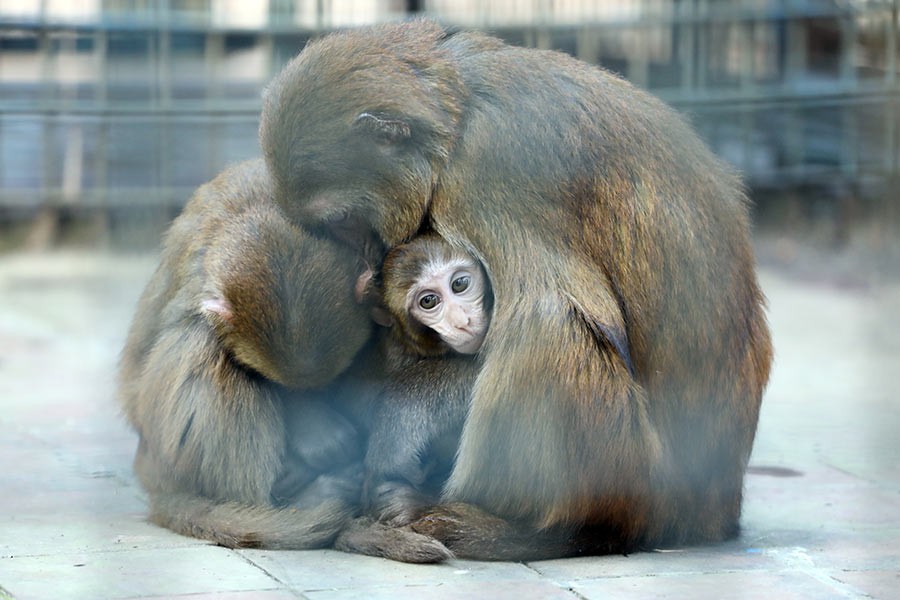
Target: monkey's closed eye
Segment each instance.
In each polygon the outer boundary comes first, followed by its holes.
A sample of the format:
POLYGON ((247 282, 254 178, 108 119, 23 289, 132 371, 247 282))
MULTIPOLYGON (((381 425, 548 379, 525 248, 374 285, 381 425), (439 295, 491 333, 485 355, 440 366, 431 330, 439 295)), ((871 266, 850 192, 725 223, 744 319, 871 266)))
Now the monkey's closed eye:
POLYGON ((422 309, 427 310, 432 310, 440 303, 440 299, 438 295, 433 293, 429 293, 422 296, 419 300, 419 305, 422 309))
POLYGON ((328 226, 342 226, 349 222, 350 218, 350 213, 346 210, 341 210, 328 216, 323 222, 328 226))
POLYGON ((368 112, 363 112, 358 115, 354 121, 354 127, 359 130, 366 132, 373 136, 377 140, 385 144, 394 144, 411 137, 411 129, 409 124, 400 119, 386 115, 368 112))

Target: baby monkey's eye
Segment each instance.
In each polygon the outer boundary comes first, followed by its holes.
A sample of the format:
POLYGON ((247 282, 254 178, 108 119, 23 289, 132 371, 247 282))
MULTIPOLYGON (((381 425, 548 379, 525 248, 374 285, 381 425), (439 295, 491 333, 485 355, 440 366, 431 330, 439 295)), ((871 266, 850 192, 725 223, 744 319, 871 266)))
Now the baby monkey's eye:
POLYGON ((470 276, 466 275, 457 278, 452 281, 451 286, 452 291, 457 294, 462 292, 466 290, 469 286, 471 281, 470 276))
POLYGON ((430 310, 437 306, 440 301, 440 299, 438 295, 431 293, 422 296, 419 300, 419 305, 422 309, 426 310, 430 310))

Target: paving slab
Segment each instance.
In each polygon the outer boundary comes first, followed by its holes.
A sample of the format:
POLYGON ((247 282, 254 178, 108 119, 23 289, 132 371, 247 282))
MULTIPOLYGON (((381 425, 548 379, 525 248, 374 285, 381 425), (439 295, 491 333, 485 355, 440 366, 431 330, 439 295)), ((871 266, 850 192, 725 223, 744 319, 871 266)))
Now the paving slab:
POLYGON ((662 551, 637 553, 626 556, 608 556, 599 561, 597 557, 583 557, 534 562, 528 564, 544 577, 566 586, 575 586, 579 581, 601 578, 618 578, 630 576, 640 577, 667 574, 672 575, 701 574, 725 571, 759 571, 780 569, 778 561, 769 556, 757 545, 747 545, 742 539, 714 546, 696 547, 662 551))
POLYGON ((778 268, 761 268, 761 282, 768 296, 776 359, 746 482, 742 535, 729 543, 621 556, 590 557, 519 564, 452 561, 443 565, 409 565, 326 550, 301 552, 233 551, 172 533, 146 522, 146 501, 130 467, 137 441, 114 402, 115 366, 136 301, 155 264, 155 256, 84 252, 53 252, 44 254, 0 255, 0 546, 0 599, 163 598, 250 600, 373 598, 730 598, 899 598, 900 586, 900 399, 896 390, 900 365, 900 286, 884 282, 848 285, 828 277, 799 277, 778 268))
MULTIPOLYGON (((579 600, 579 595, 572 590, 567 590, 545 581, 512 581, 480 582, 464 581, 419 585, 394 586, 367 588, 364 593, 364 597, 370 600, 396 600, 417 599, 440 600, 469 600, 473 598, 489 598, 493 600, 579 600)), ((315 600, 356 600, 361 597, 360 588, 354 589, 303 592, 303 596, 315 600)))
POLYGON ((900 594, 900 572, 896 568, 889 570, 856 572, 852 571, 839 573, 834 577, 838 580, 845 582, 866 595, 873 598, 897 598, 900 594))
POLYGON ((455 560, 449 563, 436 565, 414 565, 395 562, 373 557, 357 556, 329 550, 315 551, 272 551, 242 550, 241 554, 275 578, 300 591, 363 589, 371 591, 382 587, 421 586, 429 585, 454 586, 465 581, 474 585, 495 585, 507 582, 537 582, 540 578, 538 573, 524 564, 504 562, 479 562, 455 560))
POLYGON ((201 593, 266 590, 281 587, 276 581, 234 553, 211 546, 166 548, 159 550, 130 550, 111 552, 90 551, 68 554, 55 554, 6 558, 0 561, 0 582, 14 598, 63 598, 108 599, 152 597, 156 595, 181 595, 201 593))
POLYGON ((765 598, 776 598, 780 600, 796 600, 812 598, 831 598, 852 597, 858 593, 855 589, 847 589, 839 582, 827 583, 801 572, 764 572, 706 573, 701 578, 691 574, 611 578, 582 583, 574 587, 574 591, 587 600, 606 600, 610 598, 664 598, 672 600, 739 600, 765 598))

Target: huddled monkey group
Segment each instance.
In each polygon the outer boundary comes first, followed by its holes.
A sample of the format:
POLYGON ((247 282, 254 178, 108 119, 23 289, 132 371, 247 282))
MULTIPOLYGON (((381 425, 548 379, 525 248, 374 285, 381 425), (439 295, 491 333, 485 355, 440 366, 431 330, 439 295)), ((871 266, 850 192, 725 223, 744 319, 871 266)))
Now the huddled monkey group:
POLYGON ((309 44, 266 88, 260 130, 263 158, 231 167, 197 191, 165 236, 160 263, 138 305, 121 360, 119 398, 139 440, 134 469, 149 498, 152 522, 229 547, 333 548, 413 562, 450 559, 522 560, 620 552, 723 540, 738 534, 743 481, 773 354, 749 236, 748 204, 738 177, 713 156, 683 119, 656 99, 608 72, 555 52, 514 47, 481 33, 450 30, 426 19, 334 33, 309 44))

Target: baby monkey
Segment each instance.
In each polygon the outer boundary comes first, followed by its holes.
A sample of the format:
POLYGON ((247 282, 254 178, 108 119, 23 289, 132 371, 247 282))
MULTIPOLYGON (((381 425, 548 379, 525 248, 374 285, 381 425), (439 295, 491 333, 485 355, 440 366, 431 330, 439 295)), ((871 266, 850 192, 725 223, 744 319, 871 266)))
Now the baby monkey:
POLYGON ((480 262, 468 253, 454 247, 435 234, 426 234, 393 249, 385 259, 382 271, 384 300, 387 308, 399 328, 402 342, 414 353, 421 356, 441 356, 452 350, 461 354, 476 354, 481 347, 488 329, 492 301, 486 275, 480 262))
POLYGON ((393 326, 387 334, 383 348, 388 380, 377 406, 366 456, 366 494, 370 515, 394 525, 407 524, 436 502, 452 466, 468 407, 469 395, 478 370, 477 354, 483 343, 490 323, 493 298, 485 269, 476 258, 430 232, 391 250, 385 258, 381 275, 383 300, 393 326))

